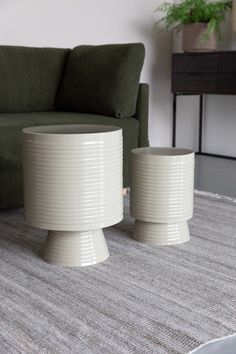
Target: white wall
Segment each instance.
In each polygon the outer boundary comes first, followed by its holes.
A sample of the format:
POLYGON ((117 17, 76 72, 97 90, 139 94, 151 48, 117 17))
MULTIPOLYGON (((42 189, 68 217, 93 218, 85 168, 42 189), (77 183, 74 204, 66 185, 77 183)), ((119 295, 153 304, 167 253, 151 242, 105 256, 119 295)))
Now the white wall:
MULTIPOLYGON (((236 96, 229 96, 209 95, 205 97, 204 117, 205 115, 204 127, 205 135, 203 141, 203 149, 208 152, 236 156, 236 96)), ((187 96, 178 98, 178 108, 177 145, 197 149, 198 119, 198 97, 185 97, 187 96)), ((224 40, 219 45, 219 50, 236 50, 236 33, 232 33, 231 22, 231 18, 229 15, 223 27, 224 40)), ((174 51, 179 51, 181 47, 180 38, 175 36, 173 48, 174 51)))
POLYGON ((38 46, 71 47, 82 44, 116 43, 142 41, 146 47, 146 59, 141 81, 150 83, 151 94, 150 117, 150 137, 152 145, 164 145, 169 144, 171 135, 170 126, 170 79, 171 45, 170 35, 163 32, 157 36, 153 34, 154 10, 162 0, 155 0, 68 0, 0 0, 0 44, 15 45, 38 46))

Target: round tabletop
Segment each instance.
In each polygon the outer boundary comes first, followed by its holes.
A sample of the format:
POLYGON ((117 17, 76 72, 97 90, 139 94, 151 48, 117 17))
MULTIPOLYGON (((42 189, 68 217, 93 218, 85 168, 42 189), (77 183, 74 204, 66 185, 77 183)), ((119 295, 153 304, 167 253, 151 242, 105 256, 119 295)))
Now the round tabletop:
POLYGON ((84 134, 82 135, 98 134, 102 133, 103 134, 110 133, 116 131, 121 130, 121 128, 116 126, 105 125, 83 124, 64 124, 62 125, 54 125, 36 126, 28 127, 23 129, 23 133, 27 134, 46 135, 67 135, 84 134))

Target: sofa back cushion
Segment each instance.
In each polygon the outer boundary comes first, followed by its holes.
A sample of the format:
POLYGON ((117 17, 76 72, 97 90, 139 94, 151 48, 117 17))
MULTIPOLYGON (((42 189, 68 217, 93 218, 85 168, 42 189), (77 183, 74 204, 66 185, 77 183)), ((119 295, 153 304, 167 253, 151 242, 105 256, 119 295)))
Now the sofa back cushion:
POLYGON ((0 46, 0 112, 16 112, 39 111, 44 111, 53 110, 55 106, 55 100, 64 69, 70 50, 66 49, 46 48, 19 47, 15 46, 0 46))
POLYGON ((145 54, 145 49, 143 43, 134 43, 130 44, 119 44, 90 46, 86 45, 75 47, 70 53, 62 83, 60 87, 56 105, 57 109, 68 111, 76 111, 82 113, 88 113, 112 116, 118 118, 129 117, 135 115, 140 76, 145 54))

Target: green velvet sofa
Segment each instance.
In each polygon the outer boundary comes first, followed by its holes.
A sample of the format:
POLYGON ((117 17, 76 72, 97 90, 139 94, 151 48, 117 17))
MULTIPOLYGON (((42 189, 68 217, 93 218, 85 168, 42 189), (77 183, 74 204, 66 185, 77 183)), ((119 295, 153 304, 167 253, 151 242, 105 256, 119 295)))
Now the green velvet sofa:
POLYGON ((100 124, 120 126, 123 130, 124 152, 124 187, 129 186, 129 166, 130 150, 134 148, 148 146, 148 85, 139 83, 144 57, 144 47, 140 42, 130 44, 93 46, 79 46, 71 49, 19 47, 13 46, 0 46, 0 208, 13 207, 23 205, 22 176, 22 158, 21 135, 22 129, 28 126, 60 124, 100 124))

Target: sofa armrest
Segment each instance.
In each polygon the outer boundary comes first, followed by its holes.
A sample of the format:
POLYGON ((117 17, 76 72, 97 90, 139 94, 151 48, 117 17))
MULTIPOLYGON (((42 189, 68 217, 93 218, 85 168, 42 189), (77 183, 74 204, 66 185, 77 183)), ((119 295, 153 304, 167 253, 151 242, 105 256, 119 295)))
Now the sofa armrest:
POLYGON ((138 146, 140 147, 144 147, 149 146, 148 133, 148 122, 149 102, 149 88, 148 84, 142 82, 139 86, 139 90, 136 109, 136 112, 134 116, 138 121, 139 119, 139 137, 138 146))

